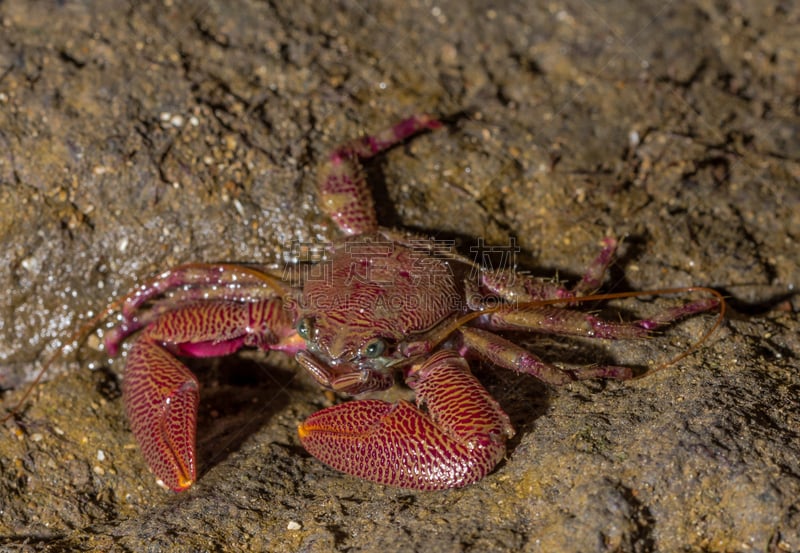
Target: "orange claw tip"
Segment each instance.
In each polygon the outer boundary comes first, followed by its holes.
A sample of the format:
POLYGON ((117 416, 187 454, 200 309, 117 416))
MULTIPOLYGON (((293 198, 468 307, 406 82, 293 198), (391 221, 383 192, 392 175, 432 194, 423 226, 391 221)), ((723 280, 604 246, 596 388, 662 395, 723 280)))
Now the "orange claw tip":
POLYGON ((161 478, 157 478, 156 483, 163 488, 176 492, 181 492, 186 490, 192 486, 194 482, 194 479, 183 474, 175 475, 175 480, 168 484, 164 482, 161 478))
POLYGON ((338 434, 342 433, 338 432, 331 428, 326 428, 319 424, 315 424, 307 420, 298 425, 297 431, 299 436, 301 440, 305 440, 305 439, 310 437, 314 434, 319 434, 320 432, 333 431, 338 434))
POLYGON ((313 414, 304 421, 299 424, 297 428, 299 438, 305 443, 306 438, 313 438, 316 434, 318 438, 320 433, 332 432, 335 434, 341 434, 343 429, 332 427, 319 420, 318 413, 325 413, 322 411, 313 414))
POLYGON ((187 490, 192 487, 192 483, 193 485, 195 480, 180 478, 175 482, 169 485, 159 478, 156 480, 156 484, 167 490, 171 490, 174 492, 182 492, 187 490))
POLYGON ((178 492, 183 491, 187 489, 193 485, 194 481, 192 478, 185 478, 182 474, 178 480, 177 485, 174 491, 178 492))
POLYGON ((304 423, 302 423, 298 425, 298 434, 301 440, 306 438, 311 432, 304 423))

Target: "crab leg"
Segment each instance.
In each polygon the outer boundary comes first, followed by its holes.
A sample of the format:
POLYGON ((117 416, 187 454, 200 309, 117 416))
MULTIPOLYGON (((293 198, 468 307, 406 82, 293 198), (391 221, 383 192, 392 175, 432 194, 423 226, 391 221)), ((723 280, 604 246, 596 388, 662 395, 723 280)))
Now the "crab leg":
POLYGON ((557 282, 534 278, 509 270, 486 271, 481 276, 481 285, 490 293, 495 294, 509 302, 527 303, 543 300, 563 299, 567 300, 591 294, 601 286, 605 272, 612 259, 618 243, 616 239, 607 236, 603 241, 603 247, 591 264, 582 278, 574 288, 570 289, 563 286, 557 282))
POLYGON ((713 298, 699 300, 667 310, 658 317, 627 322, 611 322, 591 314, 559 308, 551 305, 535 306, 524 306, 517 309, 502 310, 486 315, 486 327, 496 330, 522 330, 554 334, 606 339, 628 339, 645 338, 654 330, 691 315, 711 310, 718 306, 718 300, 713 298))
POLYGON ((228 264, 206 264, 201 263, 182 265, 165 272, 141 285, 136 291, 124 299, 121 309, 121 321, 105 335, 104 340, 107 352, 112 357, 117 355, 120 345, 127 337, 155 321, 164 313, 192 303, 225 300, 245 302, 259 300, 266 300, 286 291, 277 277, 265 271, 244 266, 239 267, 228 264), (139 308, 147 302, 154 302, 145 312, 139 308))
POLYGON ((603 240, 603 246, 600 252, 592 262, 579 283, 574 287, 572 291, 574 295, 579 297, 591 294, 600 288, 606 271, 614 256, 618 244, 617 240, 611 237, 605 237, 603 240))
POLYGON ((373 156, 399 143, 422 130, 439 128, 441 123, 425 115, 408 118, 376 134, 351 141, 337 148, 322 165, 318 172, 318 202, 321 208, 337 225, 347 235, 355 235, 373 232, 378 228, 372 195, 366 181, 364 171, 359 161, 373 156))
MULTIPOLYGON (((488 314, 482 322, 483 327, 494 330, 519 330, 593 338, 616 339, 632 339, 648 337, 652 331, 682 318, 718 307, 718 299, 708 298, 670 309, 656 318, 625 322, 610 322, 590 314, 558 308, 550 305, 530 306, 488 314)), ((602 378, 623 380, 635 377, 630 367, 610 365, 597 365, 585 366, 547 363, 523 348, 487 330, 474 327, 464 327, 459 330, 463 342, 461 354, 473 351, 495 364, 514 371, 529 374, 549 384, 560 385, 575 380, 602 378)))
POLYGON ((629 379, 635 375, 630 367, 607 365, 585 366, 554 364, 543 361, 534 354, 502 337, 478 328, 462 328, 460 332, 463 340, 463 355, 472 350, 492 363, 510 370, 531 375, 551 385, 562 385, 575 380, 595 379, 602 378, 622 380, 629 379))
POLYGON ((303 346, 292 328, 293 313, 285 308, 279 298, 246 303, 227 301, 187 305, 166 313, 143 330, 128 354, 123 385, 123 399, 131 429, 151 470, 164 485, 173 490, 180 491, 192 485, 196 475, 195 436, 199 386, 196 378, 174 355, 201 357, 224 355, 246 346, 256 346, 265 350, 276 349, 294 353, 303 346))
POLYGON ((394 404, 378 400, 356 400, 325 409, 309 417, 298 429, 302 443, 309 452, 323 462, 345 473, 379 483, 407 488, 429 490, 463 486, 483 478, 505 455, 505 440, 514 434, 507 415, 470 372, 466 361, 453 351, 446 350, 436 353, 408 375, 407 383, 416 391, 417 405, 402 401, 394 404))
POLYGON ((261 298, 283 292, 285 288, 280 282, 279 278, 264 271, 243 266, 239 267, 226 263, 215 264, 191 263, 176 267, 141 285, 136 292, 126 299, 122 307, 123 316, 127 319, 132 318, 139 307, 170 290, 181 288, 190 288, 207 289, 211 287, 227 288, 229 292, 225 293, 227 299, 261 298), (253 296, 260 287, 261 296, 253 296), (281 286, 279 291, 272 286, 281 286))

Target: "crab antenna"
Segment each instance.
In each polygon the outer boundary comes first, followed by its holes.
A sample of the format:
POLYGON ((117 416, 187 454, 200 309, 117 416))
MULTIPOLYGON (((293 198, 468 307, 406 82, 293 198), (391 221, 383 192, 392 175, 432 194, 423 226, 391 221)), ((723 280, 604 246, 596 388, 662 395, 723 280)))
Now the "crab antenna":
POLYGON ((504 306, 498 306, 478 311, 472 312, 455 319, 440 329, 429 342, 430 346, 430 349, 433 349, 459 328, 474 319, 484 315, 494 313, 502 310, 504 306))
MULTIPOLYGON (((162 274, 147 280, 143 284, 124 296, 114 300, 96 315, 79 327, 65 343, 61 344, 58 348, 44 363, 21 397, 0 420, 1 425, 19 412, 20 408, 30 396, 43 377, 52 365, 63 357, 72 344, 80 345, 101 322, 114 313, 121 310, 125 303, 137 296, 142 286, 149 287, 162 278, 162 274)), ((170 271, 207 267, 211 266, 218 267, 222 270, 236 271, 248 275, 265 284, 277 293, 284 293, 288 287, 278 279, 256 268, 239 265, 232 263, 188 263, 174 268, 170 271)))

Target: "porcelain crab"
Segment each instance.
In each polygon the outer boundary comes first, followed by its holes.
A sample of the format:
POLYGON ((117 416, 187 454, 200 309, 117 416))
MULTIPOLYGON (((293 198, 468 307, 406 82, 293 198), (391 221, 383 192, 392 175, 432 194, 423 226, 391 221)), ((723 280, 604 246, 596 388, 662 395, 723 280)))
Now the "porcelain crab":
POLYGON ((504 368, 533 376, 553 385, 594 378, 629 379, 633 370, 619 366, 565 366, 548 363, 497 333, 510 330, 616 339, 640 338, 674 320, 717 307, 719 299, 700 299, 668 311, 654 319, 615 323, 570 307, 576 299, 598 290, 617 243, 608 237, 580 283, 572 288, 518 274, 512 268, 484 269, 466 257, 437 248, 436 242, 379 226, 361 162, 420 132, 442 126, 432 117, 415 115, 376 134, 340 145, 320 166, 318 178, 318 202, 345 237, 327 248, 312 277, 298 283, 252 266, 228 264, 193 264, 174 267, 142 285, 124 300, 119 324, 105 335, 107 353, 116 356, 124 339, 139 332, 127 355, 122 396, 133 433, 151 470, 164 486, 180 492, 196 480, 195 432, 199 382, 179 358, 227 355, 245 347, 282 351, 295 357, 323 388, 355 396, 391 387, 397 374, 416 393, 416 403, 357 398, 322 410, 299 425, 300 441, 313 456, 340 471, 378 483, 417 489, 438 489, 461 486, 483 479, 505 455, 506 440, 515 433, 505 412, 471 373, 466 358, 477 357, 504 368))

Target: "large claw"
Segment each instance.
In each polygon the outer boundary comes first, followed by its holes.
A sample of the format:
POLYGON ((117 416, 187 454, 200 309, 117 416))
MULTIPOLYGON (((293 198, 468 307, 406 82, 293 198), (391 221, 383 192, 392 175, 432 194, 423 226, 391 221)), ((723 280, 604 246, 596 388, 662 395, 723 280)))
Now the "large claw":
MULTIPOLYGON (((150 468, 163 485, 175 491, 180 491, 190 487, 196 478, 195 453, 196 422, 199 394, 198 380, 174 355, 205 357, 230 354, 244 346, 256 346, 264 350, 274 349, 293 353, 304 346, 292 327, 293 313, 284 307, 280 298, 269 298, 254 302, 215 301, 185 305, 163 313, 144 328, 129 352, 123 384, 123 398, 132 431, 150 468)), ((108 343, 116 346, 123 330, 121 334, 112 334, 108 343)))
POLYGON ((179 361, 159 345, 145 339, 137 341, 129 353, 123 388, 123 397, 129 422, 148 466, 163 485, 175 491, 180 491, 190 487, 196 478, 195 449, 196 418, 199 398, 198 383, 193 374, 179 361))
POLYGON ((467 363, 453 351, 442 351, 433 356, 409 377, 408 383, 417 392, 417 406, 403 401, 393 404, 378 400, 356 400, 325 409, 309 417, 299 428, 300 439, 308 451, 323 462, 345 473, 382 484, 425 490, 464 486, 483 478, 505 455, 505 440, 514 433, 506 414, 470 372, 467 363), (427 407, 427 413, 420 409, 423 405, 427 407))

